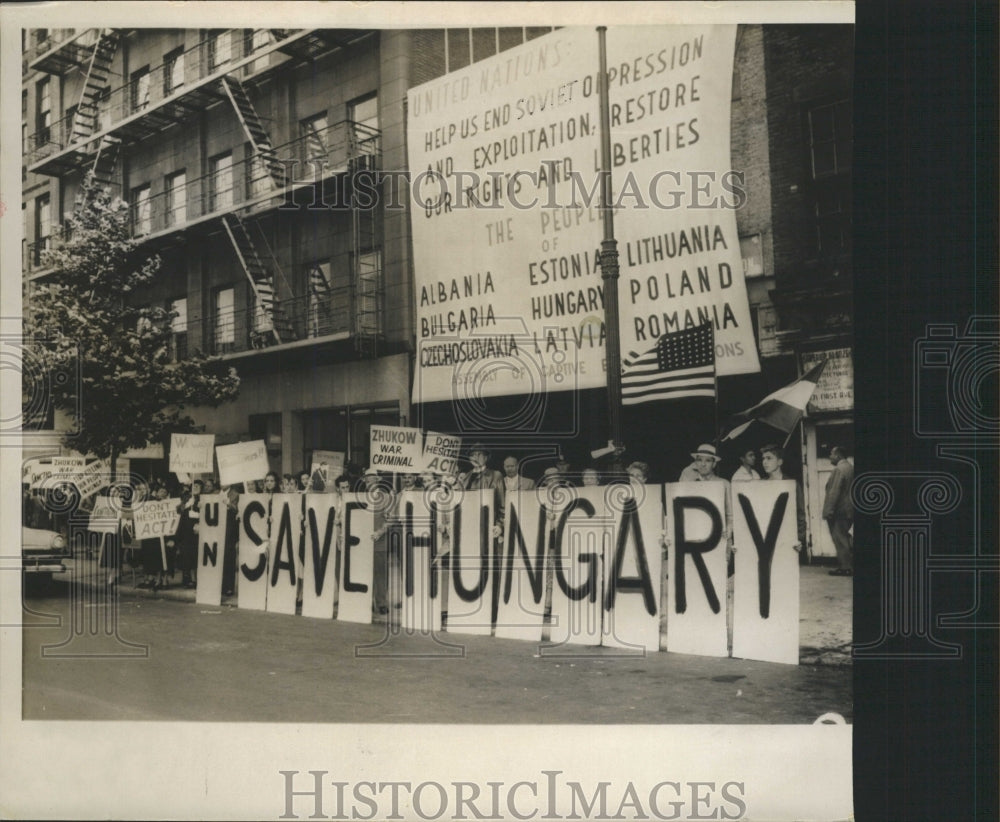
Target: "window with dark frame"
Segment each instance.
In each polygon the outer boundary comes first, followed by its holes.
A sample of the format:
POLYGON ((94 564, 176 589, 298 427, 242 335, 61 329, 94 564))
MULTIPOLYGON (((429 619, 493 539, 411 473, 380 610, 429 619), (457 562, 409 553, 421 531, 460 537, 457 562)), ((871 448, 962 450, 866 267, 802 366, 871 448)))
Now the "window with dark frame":
POLYGON ((172 315, 170 322, 171 336, 170 351, 172 360, 176 362, 185 359, 187 355, 187 336, 188 328, 187 297, 180 297, 169 302, 168 309, 172 315))
POLYGON ((210 158, 209 162, 210 176, 209 182, 210 186, 210 210, 214 211, 231 207, 233 203, 233 189, 232 156, 230 151, 210 158))
POLYGON ((176 226, 186 222, 186 170, 180 170, 165 177, 166 221, 168 226, 176 226))
POLYGON ((209 63, 209 68, 213 70, 218 68, 224 65, 230 61, 232 56, 231 35, 229 31, 218 30, 211 33, 208 41, 209 63))
POLYGON ((812 106, 807 112, 811 170, 813 184, 817 250, 821 257, 838 257, 849 253, 851 249, 852 185, 852 109, 850 100, 844 99, 812 106))
POLYGON ((150 187, 148 183, 132 189, 129 201, 133 236, 138 236, 150 233, 151 229, 151 216, 150 187))
POLYGON ((36 148, 47 144, 51 138, 51 82, 46 78, 38 82, 36 89, 36 127, 35 131, 36 143, 36 148))
POLYGON ((163 94, 165 98, 168 96, 176 89, 184 84, 184 70, 185 72, 184 59, 185 54, 183 47, 179 47, 164 55, 163 94))
POLYGON ((215 289, 212 294, 213 322, 212 348, 214 354, 223 354, 232 352, 235 348, 235 289, 230 286, 215 289))
POLYGON ((149 65, 132 72, 130 82, 130 100, 131 108, 132 112, 144 110, 149 104, 150 100, 150 76, 149 65))

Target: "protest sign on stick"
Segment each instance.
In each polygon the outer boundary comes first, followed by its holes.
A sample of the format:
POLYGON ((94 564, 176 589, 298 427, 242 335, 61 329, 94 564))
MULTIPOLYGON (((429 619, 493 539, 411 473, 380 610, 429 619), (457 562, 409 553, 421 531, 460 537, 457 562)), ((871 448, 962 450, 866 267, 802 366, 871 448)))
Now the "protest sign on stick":
POLYGON ((171 434, 169 470, 174 473, 196 474, 213 472, 213 451, 215 443, 215 434, 171 434))
POLYGON ((261 479, 266 475, 269 469, 265 444, 263 440, 216 446, 216 455, 218 463, 220 483, 223 487, 238 483, 261 479))
POLYGON ((423 468, 423 437, 420 429, 378 425, 372 425, 370 432, 371 467, 379 471, 402 473, 419 473, 423 468))

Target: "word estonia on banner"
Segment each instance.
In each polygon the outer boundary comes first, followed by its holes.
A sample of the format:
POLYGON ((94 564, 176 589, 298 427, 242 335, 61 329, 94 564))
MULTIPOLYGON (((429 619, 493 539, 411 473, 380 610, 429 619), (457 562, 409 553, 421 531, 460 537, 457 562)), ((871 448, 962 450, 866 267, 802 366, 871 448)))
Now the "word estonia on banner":
MULTIPOLYGON (((401 617, 405 630, 441 631, 443 596, 448 591, 448 617, 443 630, 541 642, 544 612, 551 607, 550 643, 660 650, 662 621, 666 624, 666 651, 727 657, 726 506, 724 483, 672 483, 659 485, 582 488, 554 503, 532 493, 511 496, 506 505, 503 539, 493 539, 493 494, 468 494, 440 503, 414 492, 402 493, 387 537, 402 566, 401 617), (659 538, 665 529, 671 547, 665 564, 659 538)), ((238 607, 294 614, 296 589, 302 580, 304 616, 370 623, 374 577, 391 569, 375 569, 374 530, 374 514, 362 494, 312 494, 241 494, 238 509, 238 607)), ((761 481, 735 485, 731 491, 737 552, 733 607, 733 655, 745 658, 797 664, 799 605, 794 482, 761 481)), ((207 498, 199 562, 198 602, 219 602, 221 550, 227 536, 222 495, 207 498)))
MULTIPOLYGON (((468 389, 474 397, 604 387, 604 294, 599 265, 602 224, 598 198, 600 132, 597 85, 597 33, 592 29, 565 28, 410 90, 408 99, 409 163, 414 173, 414 195, 425 208, 415 210, 413 223, 418 333, 418 364, 413 402, 451 400, 468 389)), ((619 287, 622 350, 647 351, 661 335, 711 322, 716 329, 715 350, 718 375, 757 372, 759 367, 739 249, 730 158, 730 107, 736 26, 610 28, 608 38, 615 223, 622 265, 619 287)))

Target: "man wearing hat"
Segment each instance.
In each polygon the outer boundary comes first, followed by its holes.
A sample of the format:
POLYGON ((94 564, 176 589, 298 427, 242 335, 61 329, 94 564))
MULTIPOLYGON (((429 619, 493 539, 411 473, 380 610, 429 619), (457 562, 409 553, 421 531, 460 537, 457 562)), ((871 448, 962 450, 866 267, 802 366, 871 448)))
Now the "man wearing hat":
POLYGON ((696 450, 690 454, 693 462, 682 471, 679 478, 680 482, 697 481, 706 481, 720 479, 715 473, 715 468, 722 459, 718 457, 714 444, 700 444, 696 450))
POLYGON ((480 443, 476 443, 470 448, 469 459, 472 464, 471 470, 461 476, 463 487, 467 490, 474 490, 495 489, 500 496, 503 491, 503 480, 500 472, 487 467, 490 454, 486 447, 480 443))

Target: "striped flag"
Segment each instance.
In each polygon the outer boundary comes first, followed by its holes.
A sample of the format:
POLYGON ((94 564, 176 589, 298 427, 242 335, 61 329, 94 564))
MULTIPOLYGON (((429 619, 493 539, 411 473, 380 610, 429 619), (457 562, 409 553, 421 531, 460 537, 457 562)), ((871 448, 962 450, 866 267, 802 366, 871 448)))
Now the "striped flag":
POLYGON ((734 440, 750 427, 753 422, 760 422, 787 434, 791 433, 802 417, 817 385, 826 362, 824 359, 794 382, 770 394, 753 407, 733 416, 727 421, 721 441, 734 440))
POLYGON ((716 393, 715 372, 714 328, 710 322, 697 327, 660 336, 653 347, 641 355, 633 352, 623 360, 622 385, 622 405, 635 405, 651 401, 676 399, 688 397, 714 397, 716 393))

